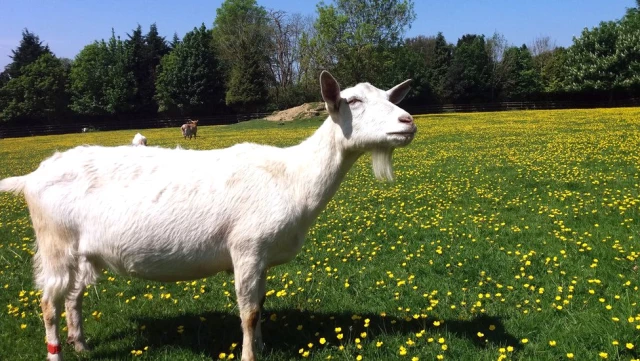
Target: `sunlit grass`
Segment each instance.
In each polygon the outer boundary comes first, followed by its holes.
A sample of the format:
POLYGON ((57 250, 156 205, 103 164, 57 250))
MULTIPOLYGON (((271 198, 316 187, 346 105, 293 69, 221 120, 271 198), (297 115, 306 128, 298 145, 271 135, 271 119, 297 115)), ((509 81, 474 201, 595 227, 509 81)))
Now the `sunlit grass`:
MULTIPOLYGON (((367 156, 356 164, 334 199, 312 229, 300 254, 293 262, 270 270, 263 323, 266 346, 262 359, 409 360, 630 360, 639 358, 640 336, 639 244, 640 108, 600 110, 536 111, 418 116, 419 135, 409 147, 395 151, 396 183, 385 184, 374 181, 367 156)), ((241 336, 231 275, 222 274, 200 281, 165 284, 142 281, 106 272, 100 282, 87 290, 84 302, 86 333, 94 350, 80 359, 143 359, 164 360, 237 359, 240 355, 241 336)), ((45 358, 44 332, 39 315, 39 293, 32 284, 31 263, 33 233, 23 199, 4 194, 0 195, 0 306, 0 359, 25 360, 45 358)), ((281 125, 260 121, 231 126, 199 127, 198 141, 183 140, 178 129, 142 130, 151 145, 202 149, 219 148, 246 141, 284 146, 294 144, 311 134, 320 121, 308 120, 281 125)), ((28 173, 55 150, 63 150, 81 144, 128 145, 136 130, 0 140, 0 177, 28 173)), ((70 347, 64 348, 67 359, 77 359, 70 347)))

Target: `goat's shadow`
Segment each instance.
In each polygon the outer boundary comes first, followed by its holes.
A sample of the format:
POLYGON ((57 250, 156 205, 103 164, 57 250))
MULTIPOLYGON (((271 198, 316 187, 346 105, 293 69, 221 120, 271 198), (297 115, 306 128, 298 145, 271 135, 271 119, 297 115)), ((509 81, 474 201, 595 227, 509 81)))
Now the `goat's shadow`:
MULTIPOLYGON (((432 318, 423 319, 399 318, 370 313, 343 312, 339 313, 325 313, 291 310, 267 311, 262 314, 262 327, 265 346, 264 352, 281 352, 292 357, 299 357, 298 350, 306 347, 310 341, 317 345, 320 337, 326 337, 331 344, 351 344, 362 332, 367 331, 366 339, 362 339, 363 343, 371 342, 381 335, 403 335, 407 337, 413 337, 422 330, 427 331, 423 338, 434 337, 445 330, 459 337, 468 339, 479 348, 484 348, 490 345, 513 346, 516 351, 520 349, 519 339, 508 333, 499 317, 482 315, 469 320, 445 320, 438 326, 434 326, 432 318), (336 327, 340 327, 344 338, 338 341, 336 337, 336 327), (368 327, 364 327, 364 319, 369 319, 368 327), (480 330, 485 334, 481 339, 477 334, 480 330)), ((134 347, 141 350, 146 346, 155 351, 168 347, 188 349, 195 353, 207 355, 216 360, 220 353, 230 353, 230 345, 236 343, 235 353, 239 355, 242 337, 239 318, 236 314, 217 312, 207 312, 200 314, 189 313, 172 317, 154 317, 132 318, 132 322, 138 325, 139 331, 130 330, 114 332, 105 338, 94 341, 100 343, 119 340, 133 332, 137 332, 134 347)), ((118 350, 108 346, 109 351, 94 350, 91 358, 115 359, 127 356, 131 349, 118 350)))

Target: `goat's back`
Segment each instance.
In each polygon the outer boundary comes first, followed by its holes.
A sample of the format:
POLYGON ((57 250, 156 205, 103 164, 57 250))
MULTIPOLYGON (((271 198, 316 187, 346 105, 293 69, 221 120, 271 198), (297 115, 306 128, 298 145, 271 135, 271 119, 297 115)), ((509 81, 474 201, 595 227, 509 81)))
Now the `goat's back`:
POLYGON ((108 147, 85 146, 58 153, 43 162, 37 170, 26 176, 19 178, 30 210, 37 209, 40 215, 34 222, 34 229, 41 222, 65 227, 65 234, 73 235, 74 252, 93 257, 102 265, 125 274, 133 274, 144 278, 168 281, 206 277, 220 270, 231 269, 230 250, 234 247, 248 248, 263 247, 264 243, 251 244, 250 239, 261 238, 260 242, 270 242, 278 238, 291 238, 287 235, 295 231, 296 216, 291 214, 291 191, 277 179, 277 166, 264 168, 255 164, 278 164, 283 149, 254 145, 240 145, 222 150, 200 151, 151 147, 108 147), (272 160, 256 159, 257 154, 272 160))

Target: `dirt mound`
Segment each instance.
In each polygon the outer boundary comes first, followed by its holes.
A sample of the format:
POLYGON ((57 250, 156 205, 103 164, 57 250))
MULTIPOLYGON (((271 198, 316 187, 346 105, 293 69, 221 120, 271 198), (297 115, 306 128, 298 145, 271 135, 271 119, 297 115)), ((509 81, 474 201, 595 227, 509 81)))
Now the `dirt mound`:
POLYGON ((297 119, 307 118, 315 116, 323 115, 327 114, 325 108, 324 103, 320 102, 316 102, 312 103, 306 103, 296 107, 277 112, 265 118, 266 120, 273 121, 291 121, 297 119))

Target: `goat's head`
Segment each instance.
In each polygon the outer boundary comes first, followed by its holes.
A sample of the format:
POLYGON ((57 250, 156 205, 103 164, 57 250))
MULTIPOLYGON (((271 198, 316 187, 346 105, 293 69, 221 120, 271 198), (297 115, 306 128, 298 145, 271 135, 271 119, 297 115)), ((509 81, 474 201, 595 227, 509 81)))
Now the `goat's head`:
POLYGON ((344 149, 359 152, 371 151, 375 176, 379 179, 386 180, 393 180, 393 173, 391 161, 392 153, 395 148, 408 145, 413 139, 417 130, 411 115, 396 105, 409 93, 411 80, 407 80, 386 91, 377 88, 368 83, 360 83, 353 87, 341 91, 339 85, 330 73, 323 71, 320 76, 321 92, 330 116, 335 123, 339 125, 344 139, 342 140, 344 149))

